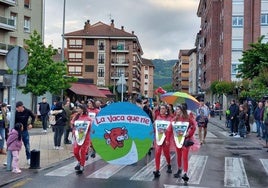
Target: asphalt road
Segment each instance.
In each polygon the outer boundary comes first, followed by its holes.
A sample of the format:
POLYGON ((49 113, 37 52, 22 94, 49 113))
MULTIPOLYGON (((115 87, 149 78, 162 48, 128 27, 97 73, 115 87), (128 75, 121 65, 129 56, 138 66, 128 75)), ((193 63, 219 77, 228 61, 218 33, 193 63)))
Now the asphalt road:
MULTIPOLYGON (((203 188, 244 187, 260 188, 267 187, 268 183, 268 154, 267 149, 262 146, 255 133, 251 133, 246 139, 229 137, 228 133, 224 127, 214 125, 209 123, 209 132, 205 143, 198 152, 192 152, 189 161, 189 173, 190 179, 187 187, 192 188, 196 187, 203 188)), ((152 172, 154 169, 154 158, 153 153, 150 156, 148 155, 142 160, 135 164, 124 166, 116 166, 108 164, 97 156, 95 159, 89 159, 83 175, 77 175, 73 169, 76 163, 73 158, 51 168, 43 170, 22 180, 5 187, 21 187, 25 188, 40 187, 60 187, 71 188, 75 187, 106 188, 126 188, 174 188, 185 187, 182 181, 173 177, 173 174, 177 171, 176 164, 176 156, 172 152, 172 163, 173 173, 167 175, 165 160, 163 157, 161 164, 162 164, 161 175, 159 179, 154 179, 152 172)))

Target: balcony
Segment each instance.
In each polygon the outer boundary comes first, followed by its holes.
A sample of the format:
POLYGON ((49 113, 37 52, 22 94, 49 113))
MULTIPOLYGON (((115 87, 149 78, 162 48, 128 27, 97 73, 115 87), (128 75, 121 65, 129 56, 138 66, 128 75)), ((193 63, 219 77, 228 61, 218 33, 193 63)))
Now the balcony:
POLYGON ((111 72, 111 76, 110 74, 112 80, 113 79, 119 79, 120 78, 123 73, 124 75, 126 80, 127 78, 128 80, 129 74, 128 72, 111 72))
POLYGON ((16 27, 15 29, 15 23, 13 19, 8 18, 1 16, 0 17, 0 29, 3 29, 9 31, 15 31, 16 27))
POLYGON ((134 69, 136 67, 140 72, 141 70, 141 66, 138 62, 134 61, 133 60, 133 65, 134 69))
POLYGON ((0 55, 4 55, 5 56, 8 52, 13 46, 13 45, 6 44, 4 43, 0 43, 0 55))
POLYGON ((16 5, 16 1, 14 0, 0 0, 0 4, 8 6, 15 6, 16 5))
POLYGON ((128 46, 120 45, 113 45, 111 48, 111 52, 116 53, 129 53, 129 47, 128 46))
POLYGON ((123 60, 117 61, 114 59, 112 59, 111 65, 114 66, 124 66, 128 67, 129 65, 129 60, 123 60))
POLYGON ((101 58, 99 59, 98 60, 98 64, 104 64, 105 62, 106 61, 102 58, 101 58))

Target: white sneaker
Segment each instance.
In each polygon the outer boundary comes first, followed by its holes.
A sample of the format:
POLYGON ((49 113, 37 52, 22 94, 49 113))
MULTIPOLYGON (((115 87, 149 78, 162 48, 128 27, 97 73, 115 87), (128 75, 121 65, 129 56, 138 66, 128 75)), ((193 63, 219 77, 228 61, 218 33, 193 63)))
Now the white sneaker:
POLYGON ((47 130, 44 130, 41 132, 46 133, 47 133, 47 130))
POLYGON ((240 135, 236 134, 238 135, 232 136, 235 138, 240 138, 240 135))
POLYGON ((7 166, 7 162, 4 162, 3 165, 6 166, 7 166))
POLYGON ((30 165, 31 163, 30 164, 30 159, 27 159, 27 164, 30 165))

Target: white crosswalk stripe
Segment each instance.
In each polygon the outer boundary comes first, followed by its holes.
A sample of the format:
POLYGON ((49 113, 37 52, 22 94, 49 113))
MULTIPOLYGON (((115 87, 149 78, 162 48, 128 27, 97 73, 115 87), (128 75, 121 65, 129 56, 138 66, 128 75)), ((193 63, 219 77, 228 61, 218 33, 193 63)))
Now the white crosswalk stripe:
MULTIPOLYGON (((78 162, 74 162, 69 164, 54 170, 44 175, 49 176, 58 176, 63 177, 68 175, 74 173, 74 168, 77 163, 78 162)), ((93 159, 86 161, 85 167, 86 166, 101 159, 97 154, 96 157, 93 159)))
MULTIPOLYGON (((140 170, 133 176, 129 179, 131 180, 146 181, 152 181, 154 178, 153 173, 152 173, 155 169, 155 161, 153 160, 151 161, 144 167, 140 170)), ((163 156, 161 156, 160 161, 160 171, 167 165, 165 159, 165 157, 163 156)), ((171 156, 171 161, 174 158, 175 154, 174 154, 172 155, 171 156)))
POLYGON ((261 162, 264 168, 267 175, 268 175, 268 159, 260 159, 261 162))
POLYGON ((250 187, 249 184, 244 166, 243 161, 243 159, 241 158, 225 157, 225 165, 224 182, 224 186, 227 187, 237 187, 235 188, 244 187, 250 187))
POLYGON ((108 164, 106 165, 102 168, 96 171, 92 174, 86 177, 89 178, 94 178, 107 179, 109 178, 118 172, 126 166, 127 165, 118 165, 108 164))

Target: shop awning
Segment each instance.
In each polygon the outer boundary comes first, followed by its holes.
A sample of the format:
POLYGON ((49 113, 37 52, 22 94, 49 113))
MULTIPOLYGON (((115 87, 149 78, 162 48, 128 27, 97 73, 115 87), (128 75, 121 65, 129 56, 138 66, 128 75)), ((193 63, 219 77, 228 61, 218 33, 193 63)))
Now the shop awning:
POLYGON ((77 83, 72 83, 71 86, 72 84, 71 88, 68 88, 76 94, 79 95, 87 96, 98 97, 106 98, 106 95, 103 94, 97 87, 97 86, 91 84, 77 83))
POLYGON ((110 92, 111 91, 107 88, 98 88, 104 95, 108 97, 109 96, 113 96, 114 94, 110 92))

